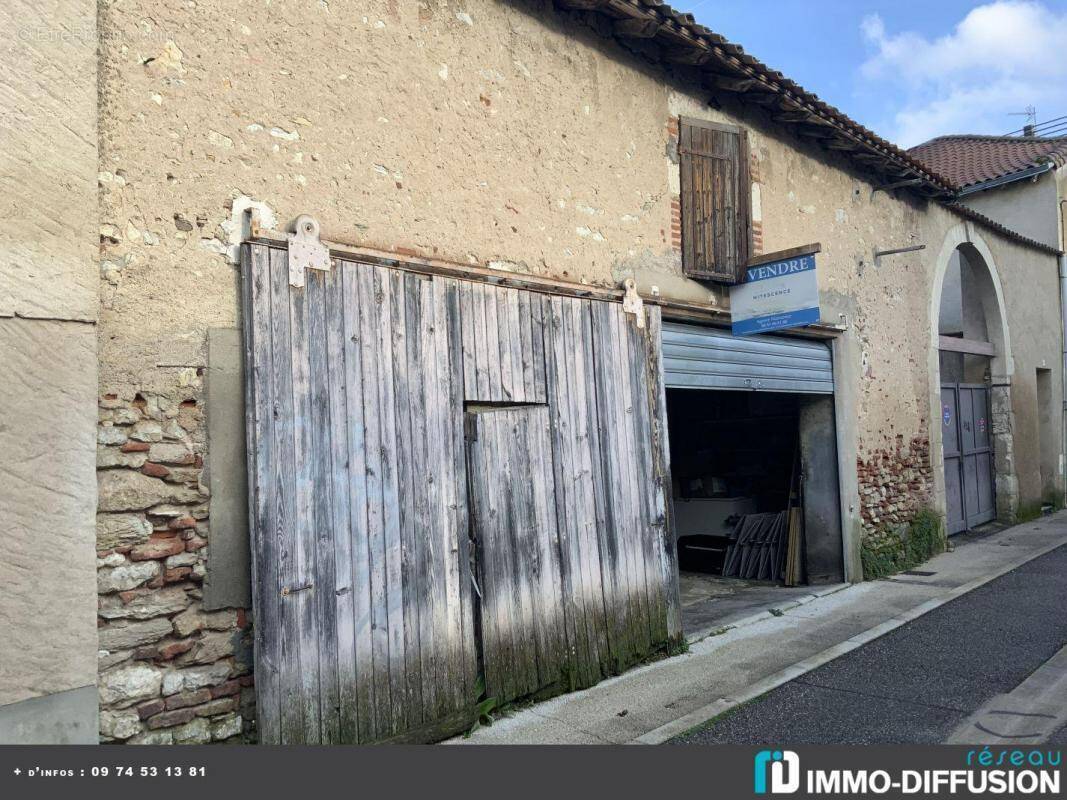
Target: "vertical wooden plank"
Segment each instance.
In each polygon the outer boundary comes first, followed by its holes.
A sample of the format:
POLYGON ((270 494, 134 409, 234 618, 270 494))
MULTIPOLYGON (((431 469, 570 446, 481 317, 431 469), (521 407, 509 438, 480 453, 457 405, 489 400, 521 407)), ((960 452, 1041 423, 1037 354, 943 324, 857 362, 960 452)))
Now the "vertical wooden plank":
POLYGON ((615 512, 612 500, 612 473, 607 462, 610 434, 605 431, 604 382, 602 375, 604 365, 600 363, 599 320, 605 304, 592 302, 583 324, 585 343, 582 355, 585 363, 588 386, 586 404, 589 421, 589 445, 593 477, 594 510, 600 563, 601 586, 606 612, 605 619, 606 651, 601 654, 605 670, 616 673, 624 668, 630 645, 625 623, 626 615, 618 612, 625 607, 625 595, 620 585, 618 543, 615 531, 615 512))
POLYGON ((614 344, 618 368, 616 394, 620 404, 620 426, 616 433, 620 471, 625 481, 624 493, 626 524, 624 529, 633 572, 633 590, 638 611, 638 619, 635 624, 635 636, 642 651, 651 651, 651 641, 646 569, 643 544, 644 527, 640 509, 641 495, 648 489, 638 482, 637 452, 635 443, 634 406, 634 395, 632 383, 632 363, 629 345, 629 328, 626 315, 619 304, 610 304, 615 330, 614 344))
POLYGON ((408 705, 404 640, 404 621, 402 563, 402 548, 398 462, 400 448, 397 429, 396 370, 403 367, 394 363, 394 338, 402 333, 403 321, 395 318, 394 313, 398 310, 395 299, 402 292, 401 277, 399 271, 375 268, 375 293, 382 297, 378 353, 381 382, 380 391, 381 403, 384 537, 383 544, 385 567, 389 676, 391 703, 391 730, 395 732, 405 731, 408 705))
POLYGON ((426 712, 437 719, 447 715, 452 703, 452 679, 448 657, 448 564, 446 475, 442 466, 442 452, 445 446, 444 427, 447 423, 441 397, 441 378, 437 353, 437 335, 440 323, 431 283, 424 311, 426 322, 421 339, 427 395, 424 413, 426 417, 427 459, 423 466, 428 493, 429 523, 423 544, 426 550, 427 568, 426 596, 432 597, 432 604, 426 610, 430 611, 430 628, 432 632, 432 660, 434 685, 426 712))
POLYGON ((486 291, 484 286, 479 284, 471 284, 472 304, 474 315, 473 329, 476 337, 475 345, 477 382, 477 393, 467 399, 487 401, 492 399, 492 387, 489 362, 491 350, 489 345, 491 341, 490 337, 496 331, 489 331, 486 313, 486 291))
POLYGON ((472 283, 468 281, 459 282, 459 312, 462 335, 462 348, 463 382, 464 396, 473 399, 478 397, 478 389, 476 343, 475 325, 476 321, 473 300, 472 283))
POLYGON ((370 621, 365 627, 370 639, 373 677, 374 731, 375 738, 383 738, 393 733, 391 688, 389 670, 389 633, 386 591, 385 518, 385 479, 383 425, 382 418, 387 412, 383 399, 386 389, 381 370, 382 330, 384 311, 381 299, 381 277, 377 267, 360 266, 358 274, 364 413, 365 422, 367 498, 367 533, 368 545, 367 562, 370 590, 370 621))
POLYGON ((485 312, 485 328, 488 375, 488 394, 480 399, 498 402, 506 399, 503 394, 502 386, 500 336, 500 327, 497 306, 497 289, 490 286, 481 286, 485 312))
POLYGON ((528 651, 528 691, 532 693, 548 683, 546 679, 549 652, 542 619, 551 612, 551 608, 543 606, 541 594, 542 572, 542 542, 548 538, 549 532, 540 513, 538 486, 543 485, 550 475, 538 457, 539 446, 547 420, 547 408, 527 407, 518 411, 522 418, 522 433, 513 444, 517 457, 521 456, 525 461, 525 476, 518 481, 522 489, 521 503, 519 507, 519 524, 516 530, 519 575, 523 585, 523 623, 528 651))
POLYGON ((515 657, 508 570, 509 542, 505 534, 508 481, 510 476, 509 454, 499 426, 493 424, 488 412, 474 414, 476 437, 471 446, 475 468, 472 474, 474 491, 480 495, 478 506, 478 534, 480 561, 483 568, 481 587, 482 595, 483 631, 490 632, 485 644, 486 664, 486 688, 488 695, 502 702, 516 696, 516 683, 513 668, 515 657))
POLYGON ((581 301, 563 297, 560 308, 560 327, 557 335, 556 352, 560 391, 559 406, 565 443, 563 469, 567 493, 568 531, 570 546, 569 564, 575 596, 575 632, 580 642, 578 680, 584 686, 593 684, 600 678, 600 658, 596 618, 595 588, 589 561, 589 544, 588 485, 584 478, 583 449, 584 420, 579 416, 578 399, 584 388, 577 376, 575 354, 582 343, 576 338, 575 313, 581 301))
POLYGON ((546 354, 543 315, 546 307, 539 295, 531 293, 530 318, 532 347, 531 354, 533 374, 533 393, 531 397, 532 402, 547 402, 546 377, 546 354))
POLYGON ((253 594, 254 642, 258 730, 261 742, 278 745, 281 741, 280 695, 281 635, 275 518, 273 489, 280 458, 274 449, 274 415, 275 401, 272 358, 271 317, 270 249, 266 246, 244 244, 242 248, 243 317, 246 379, 245 386, 249 423, 246 429, 247 452, 249 465, 251 558, 253 594))
POLYGON ((560 309, 560 325, 556 344, 560 394, 559 405, 565 444, 563 466, 567 498, 569 560, 575 604, 575 632, 578 639, 579 666, 577 677, 580 686, 590 686, 599 677, 599 654, 596 648, 597 637, 595 623, 591 618, 590 588, 586 557, 588 548, 586 538, 583 488, 580 475, 581 461, 579 446, 579 422, 576 412, 576 394, 581 389, 575 383, 574 364, 575 343, 572 307, 577 301, 572 298, 562 298, 560 309))
POLYGON ((474 631, 467 493, 467 469, 463 422, 464 403, 463 390, 463 364, 457 354, 460 320, 457 282, 450 279, 434 279, 435 332, 438 351, 438 361, 445 373, 439 377, 440 393, 443 401, 441 429, 444 435, 442 474, 441 484, 446 506, 446 517, 450 524, 448 532, 449 564, 455 575, 454 583, 450 584, 451 599, 455 608, 455 649, 453 653, 455 673, 453 679, 455 709, 467 707, 474 701, 478 654, 474 631))
POLYGON ((517 306, 513 321, 514 329, 518 330, 517 339, 517 345, 521 370, 521 396, 524 402, 537 402, 533 375, 532 330, 530 291, 516 291, 517 306))
POLYGON ((535 611, 535 580, 532 562, 537 558, 538 546, 537 539, 544 534, 537 526, 532 484, 545 480, 546 476, 535 469, 537 465, 532 458, 532 450, 538 420, 545 413, 544 409, 527 407, 514 409, 507 412, 511 420, 511 445, 513 472, 512 486, 519 489, 511 495, 513 520, 510 526, 513 535, 512 566, 516 615, 519 620, 521 641, 523 645, 520 656, 522 673, 525 681, 524 694, 531 694, 539 688, 538 667, 538 641, 534 617, 535 611))
MULTIPOLYGON (((364 368, 365 332, 361 320, 364 300, 360 292, 360 272, 363 268, 356 264, 343 262, 341 266, 343 301, 343 335, 345 382, 344 410, 347 423, 347 448, 349 513, 350 571, 352 606, 353 684, 355 704, 356 741, 363 743, 374 740, 376 728, 374 697, 375 678, 371 624, 372 607, 370 554, 368 539, 368 517, 380 519, 380 490, 376 495, 368 489, 368 477, 374 456, 369 450, 369 442, 377 438, 372 434, 369 439, 365 419, 369 407, 372 427, 377 431, 376 408, 376 384, 364 385, 364 368)), ((347 674, 343 657, 339 674, 343 684, 347 674)), ((346 722, 344 692, 342 694, 342 727, 346 722)))
POLYGON ((359 742, 355 627, 355 602, 352 571, 353 559, 351 487, 355 480, 349 454, 351 435, 347 396, 353 392, 361 394, 358 380, 350 385, 347 372, 344 262, 337 261, 326 279, 326 361, 330 365, 329 382, 330 460, 332 508, 331 529, 334 545, 336 616, 336 662, 338 689, 338 742, 353 744, 359 742))
POLYGON ((313 421, 316 411, 313 405, 310 374, 309 290, 307 285, 302 289, 291 289, 289 306, 292 347, 292 388, 294 411, 294 432, 296 491, 296 505, 294 523, 296 538, 294 553, 296 583, 288 586, 290 602, 296 610, 301 664, 301 703, 304 709, 303 742, 318 743, 322 741, 319 670, 319 619, 316 613, 315 594, 322 592, 322 586, 316 586, 317 533, 313 508, 315 497, 314 483, 316 466, 313 421))
POLYGON ((640 488, 639 501, 641 544, 645 574, 652 647, 658 647, 667 641, 663 575, 659 567, 660 559, 656 543, 662 539, 662 523, 656 503, 658 477, 654 469, 653 436, 651 413, 654 403, 649 375, 648 328, 638 328, 630 316, 624 313, 623 318, 628 334, 628 360, 631 371, 633 422, 637 484, 640 488))
POLYGON ((276 548, 277 564, 277 582, 274 589, 278 594, 280 651, 279 682, 280 698, 280 743, 285 744, 306 742, 305 709, 303 698, 299 595, 289 594, 289 588, 301 585, 297 532, 297 486, 294 478, 297 474, 293 380, 293 352, 290 319, 290 293, 286 251, 272 249, 270 256, 272 391, 275 399, 273 451, 276 457, 271 487, 274 510, 270 535, 276 548))
POLYGON ((421 664, 419 658, 419 609, 420 595, 417 574, 415 517, 418 503, 416 495, 421 492, 422 476, 414 455, 414 439, 419 436, 418 427, 424 420, 424 410, 419 401, 420 376, 424 373, 420 360, 419 335, 420 285, 429 281, 417 275, 398 271, 392 296, 394 391, 397 414, 396 423, 398 498, 400 554, 400 593, 402 608, 404 675, 406 698, 406 727, 417 727, 423 721, 421 664))
POLYGON ((524 379, 523 366, 522 334, 519 313, 519 291, 512 288, 504 289, 508 333, 506 343, 509 350, 509 359, 511 367, 511 393, 513 402, 527 402, 524 379))
POLYGON ((557 684, 564 679, 568 660, 566 652, 566 636, 559 559, 560 555, 551 456, 551 427, 547 410, 537 418, 538 429, 533 437, 531 457, 535 479, 531 481, 533 497, 537 550, 533 561, 534 593, 540 686, 544 687, 557 684))
POLYGON ((541 297, 543 316, 544 343, 546 367, 546 388, 552 423, 552 457, 560 556, 560 569, 568 666, 569 689, 580 685, 588 657, 588 648, 584 631, 584 622, 579 612, 580 573, 576 575, 573 565, 578 561, 575 538, 572 532, 572 493, 567 480, 568 466, 571 462, 568 445, 570 423, 565 411, 567 389, 565 342, 562 331, 562 297, 541 297))
POLYGON ((515 402, 517 397, 512 359, 512 343, 513 335, 510 325, 510 316, 508 306, 508 293, 515 290, 494 287, 490 289, 495 298, 497 319, 497 335, 501 380, 501 392, 500 399, 505 402, 515 402))
POLYGON ((650 377, 654 382, 652 393, 655 399, 655 405, 652 409, 654 463, 657 475, 655 502, 664 522, 657 548, 660 554, 666 609, 667 634, 673 645, 684 641, 681 621, 676 540, 670 504, 671 481, 669 444, 662 351, 662 319, 660 307, 647 308, 648 337, 650 344, 648 352, 650 377))
POLYGON ((330 369, 327 359, 328 338, 326 312, 327 298, 327 273, 313 269, 307 275, 305 291, 308 339, 308 395, 311 472, 311 542, 314 568, 313 587, 311 594, 313 612, 316 619, 319 672, 318 682, 321 736, 322 744, 339 743, 339 684, 337 672, 338 659, 335 552, 333 509, 333 479, 331 458, 330 369))
POLYGON ((413 422, 416 426, 414 465, 418 497, 416 503, 415 545, 418 557, 419 637, 423 718, 428 721, 441 716, 440 696, 447 693, 447 674, 438 674, 444 613, 442 548, 439 535, 442 479, 447 479, 439 470, 439 427, 442 423, 437 399, 440 390, 437 374, 437 356, 434 336, 437 323, 432 295, 434 281, 423 281, 419 287, 419 308, 417 336, 419 343, 417 360, 409 359, 408 371, 421 371, 420 393, 411 410, 413 422))
POLYGON ((599 548, 596 526, 597 519, 593 486, 594 477, 590 447, 590 427, 596 422, 588 416, 587 394, 594 389, 591 384, 593 377, 587 370, 586 348, 590 346, 588 319, 591 305, 589 301, 572 299, 567 302, 569 312, 564 325, 572 354, 568 361, 570 376, 569 404, 573 427, 575 461, 573 466, 579 538, 582 562, 584 610, 590 644, 591 671, 589 680, 595 682, 602 677, 609 650, 605 624, 606 612, 602 587, 599 548))
POLYGON ((633 613, 630 592, 630 574, 626 544, 621 532, 625 526, 622 478, 619 473, 615 443, 618 420, 617 406, 615 400, 617 392, 616 369, 612 343, 611 307, 605 303, 596 303, 593 309, 594 350, 597 369, 595 380, 595 390, 597 395, 601 474, 605 483, 604 541, 607 558, 602 560, 602 570, 605 574, 605 583, 610 585, 613 621, 615 670, 620 670, 634 659, 637 648, 633 633, 633 613))
POLYGON ((509 667, 510 695, 513 699, 529 693, 530 679, 529 669, 531 656, 525 628, 521 560, 525 556, 520 549, 522 540, 520 530, 524 525, 520 483, 525 479, 523 459, 515 440, 523 435, 522 414, 516 410, 504 409, 488 413, 489 420, 498 437, 498 456, 503 467, 503 483, 507 488, 501 495, 501 514, 495 534, 501 557, 500 596, 507 606, 510 623, 511 655, 509 667))
POLYGON ((435 589, 440 592, 436 599, 435 631, 438 657, 437 665, 439 714, 443 716, 456 708, 461 693, 462 673, 461 665, 462 642, 457 531, 452 499, 455 477, 450 448, 452 426, 458 423, 451 415, 456 412, 453 403, 453 387, 450 360, 449 326, 442 295, 438 286, 432 286, 430 298, 434 323, 427 364, 432 373, 433 397, 428 400, 427 413, 433 427, 431 460, 436 499, 433 536, 436 553, 435 565, 438 573, 435 579, 435 589))

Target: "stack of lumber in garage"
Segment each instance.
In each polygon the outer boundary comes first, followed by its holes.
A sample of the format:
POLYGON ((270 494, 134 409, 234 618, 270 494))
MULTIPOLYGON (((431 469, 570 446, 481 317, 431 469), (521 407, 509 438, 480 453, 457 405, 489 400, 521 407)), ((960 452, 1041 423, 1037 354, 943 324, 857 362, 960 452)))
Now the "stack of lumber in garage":
POLYGON ((802 582, 803 577, 802 570, 802 534, 800 508, 793 506, 788 510, 788 519, 787 552, 784 567, 784 573, 783 577, 785 586, 795 586, 802 582))
POLYGON ((741 517, 736 526, 724 560, 723 576, 759 580, 778 580, 783 574, 789 534, 790 511, 746 515, 741 517))

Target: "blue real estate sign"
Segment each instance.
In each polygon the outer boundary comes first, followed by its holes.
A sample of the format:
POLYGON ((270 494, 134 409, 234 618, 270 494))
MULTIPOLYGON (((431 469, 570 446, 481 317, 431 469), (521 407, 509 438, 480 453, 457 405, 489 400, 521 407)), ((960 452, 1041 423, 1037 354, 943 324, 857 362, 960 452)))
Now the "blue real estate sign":
POLYGON ((757 334, 786 328, 799 327, 816 323, 820 319, 819 296, 816 275, 815 252, 804 254, 747 267, 745 282, 731 287, 731 313, 733 334, 739 336, 757 334))

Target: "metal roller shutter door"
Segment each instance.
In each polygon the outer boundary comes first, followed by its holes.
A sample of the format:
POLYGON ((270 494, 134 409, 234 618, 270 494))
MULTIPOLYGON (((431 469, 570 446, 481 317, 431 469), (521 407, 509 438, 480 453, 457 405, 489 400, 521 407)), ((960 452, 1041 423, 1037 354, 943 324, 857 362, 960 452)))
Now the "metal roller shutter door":
POLYGON ((736 337, 723 330, 699 326, 665 322, 662 327, 662 343, 666 388, 745 390, 816 394, 832 394, 834 390, 831 352, 828 345, 820 342, 787 337, 758 336, 736 337))

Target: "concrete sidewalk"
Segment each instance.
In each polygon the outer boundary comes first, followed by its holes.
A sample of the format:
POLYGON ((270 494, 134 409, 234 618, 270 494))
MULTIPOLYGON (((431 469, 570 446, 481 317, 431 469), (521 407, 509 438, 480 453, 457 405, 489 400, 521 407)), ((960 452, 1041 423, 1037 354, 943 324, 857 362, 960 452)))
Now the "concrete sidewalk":
POLYGON ((956 549, 933 559, 919 568, 930 576, 905 575, 849 586, 785 610, 780 617, 766 612, 736 623, 736 627, 693 643, 688 653, 638 668, 589 689, 549 700, 481 729, 468 739, 452 739, 450 743, 495 744, 533 744, 660 743, 793 679, 908 622, 1067 542, 1067 511, 980 538, 955 540, 956 549))

